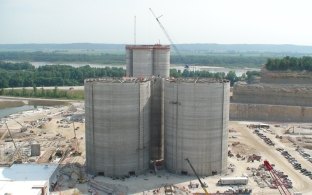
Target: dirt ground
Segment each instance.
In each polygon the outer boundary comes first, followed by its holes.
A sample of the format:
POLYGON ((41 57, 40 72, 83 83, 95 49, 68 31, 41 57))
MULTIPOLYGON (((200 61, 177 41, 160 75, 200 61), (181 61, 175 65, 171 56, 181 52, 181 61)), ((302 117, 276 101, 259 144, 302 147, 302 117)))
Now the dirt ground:
MULTIPOLYGON (((217 181, 222 177, 231 176, 249 176, 248 185, 244 186, 253 190, 253 194, 259 195, 264 194, 272 195, 279 194, 277 189, 272 189, 268 187, 261 188, 255 181, 251 169, 256 168, 266 160, 275 165, 275 170, 280 170, 287 174, 293 185, 291 192, 301 192, 306 195, 312 194, 312 180, 308 177, 295 170, 276 148, 281 148, 285 149, 307 169, 312 171, 312 163, 303 158, 296 150, 297 146, 302 147, 304 143, 296 140, 308 140, 311 135, 305 134, 304 136, 296 134, 301 128, 303 132, 309 131, 312 124, 286 123, 269 123, 270 130, 261 129, 262 133, 272 140, 276 146, 271 146, 267 144, 254 133, 254 129, 248 128, 247 125, 252 124, 259 124, 259 122, 248 122, 230 121, 229 126, 229 134, 228 143, 229 149, 234 156, 228 158, 228 174, 202 178, 208 186, 208 192, 213 193, 238 188, 234 186, 226 186, 222 187, 216 185, 217 181), (261 156, 261 161, 247 162, 248 156, 254 154, 261 156), (285 134, 285 131, 295 125, 295 134, 285 134), (284 137, 281 139, 276 137, 276 135, 284 137), (295 140, 294 143, 289 140, 295 140)), ((83 122, 65 122, 66 116, 83 110, 84 105, 80 102, 72 103, 77 110, 73 111, 71 105, 51 107, 24 112, 21 114, 11 115, 8 119, 8 125, 12 132, 13 136, 17 140, 30 140, 37 141, 42 144, 41 156, 46 152, 49 147, 62 148, 74 147, 75 143, 73 139, 75 134, 79 144, 79 150, 83 154, 80 156, 67 156, 59 162, 64 165, 69 163, 78 163, 83 165, 85 161, 85 127, 83 122), (16 121, 26 125, 28 121, 40 121, 44 118, 51 118, 38 127, 29 128, 26 132, 32 131, 31 135, 27 136, 19 132, 21 127, 16 121), (74 125, 77 130, 74 131, 74 125)), ((202 193, 204 192, 200 187, 196 188, 189 188, 190 182, 197 184, 199 183, 195 177, 178 175, 169 173, 165 170, 161 170, 156 173, 148 173, 135 177, 126 178, 125 180, 114 180, 111 178, 98 176, 94 178, 88 177, 89 182, 80 184, 76 181, 72 188, 67 187, 69 180, 63 178, 62 183, 53 194, 91 194, 90 189, 93 189, 94 194, 106 194, 98 190, 101 186, 109 186, 112 188, 118 188, 125 191, 129 194, 164 194, 164 190, 163 185, 172 184, 177 194, 190 194, 198 192, 202 193)), ((4 134, 4 128, 2 125, 0 131, 4 134)), ((3 139, 1 144, 4 144, 3 139)))

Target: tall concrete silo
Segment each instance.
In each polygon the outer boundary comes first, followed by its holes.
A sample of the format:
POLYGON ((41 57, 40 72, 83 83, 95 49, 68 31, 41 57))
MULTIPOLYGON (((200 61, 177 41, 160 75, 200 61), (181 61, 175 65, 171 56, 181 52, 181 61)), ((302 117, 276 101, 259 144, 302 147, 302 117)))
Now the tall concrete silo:
POLYGON ((155 45, 153 51, 153 75, 156 76, 165 77, 169 77, 170 71, 170 46, 168 45, 155 45))
POLYGON ((97 175, 114 176, 121 176, 135 174, 140 174, 147 170, 149 166, 150 116, 150 80, 139 80, 135 78, 130 78, 118 80, 106 78, 107 79, 85 80, 85 101, 86 123, 86 166, 89 173, 97 175))
POLYGON ((227 138, 228 134, 227 129, 229 117, 229 100, 230 86, 228 81, 219 81, 208 79, 184 79, 165 80, 164 103, 164 116, 165 120, 164 124, 165 136, 165 163, 168 170, 172 172, 192 175, 193 173, 185 159, 188 158, 191 162, 199 175, 209 175, 218 174, 226 172, 227 166, 227 138))
POLYGON ((170 45, 126 45, 126 72, 127 76, 142 77, 151 76, 153 75, 161 77, 168 77, 170 69, 170 45))

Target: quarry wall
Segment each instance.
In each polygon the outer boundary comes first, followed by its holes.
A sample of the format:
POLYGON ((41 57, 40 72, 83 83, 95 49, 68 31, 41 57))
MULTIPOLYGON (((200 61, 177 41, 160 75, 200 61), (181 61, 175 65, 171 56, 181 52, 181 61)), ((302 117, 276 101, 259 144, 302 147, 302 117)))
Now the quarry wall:
POLYGON ((230 103, 230 120, 236 120, 259 121, 268 121, 291 122, 312 122, 312 107, 294 106, 280 105, 258 104, 236 103, 230 103))
POLYGON ((312 107, 312 85, 302 84, 301 85, 297 84, 264 84, 266 83, 252 84, 238 83, 234 85, 233 91, 232 102, 236 103, 261 104, 287 105, 292 106, 305 106, 312 107))

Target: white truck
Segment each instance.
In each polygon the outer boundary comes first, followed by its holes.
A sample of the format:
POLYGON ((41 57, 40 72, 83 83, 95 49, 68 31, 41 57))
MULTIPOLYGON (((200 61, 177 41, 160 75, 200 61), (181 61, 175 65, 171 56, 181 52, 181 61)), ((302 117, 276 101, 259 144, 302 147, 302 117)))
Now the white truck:
POLYGON ((221 178, 218 182, 217 185, 246 185, 248 182, 248 178, 246 177, 223 177, 225 178, 221 178))

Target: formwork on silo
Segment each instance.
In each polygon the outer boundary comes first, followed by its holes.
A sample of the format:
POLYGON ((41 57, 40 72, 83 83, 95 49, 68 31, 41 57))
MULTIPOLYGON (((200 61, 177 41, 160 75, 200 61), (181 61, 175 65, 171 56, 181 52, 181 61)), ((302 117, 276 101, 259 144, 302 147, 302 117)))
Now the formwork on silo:
POLYGON ((154 161, 154 160, 158 160, 163 159, 164 148, 163 146, 164 124, 163 125, 164 117, 164 113, 163 115, 164 109, 163 105, 164 89, 164 78, 154 77, 151 80, 151 118, 150 125, 151 123, 150 142, 150 159, 154 161))
POLYGON ((170 70, 170 45, 126 45, 126 75, 129 76, 142 77, 151 76, 168 77, 170 70))
POLYGON ((91 79, 85 80, 85 98, 86 126, 86 166, 89 173, 97 175, 114 176, 122 176, 134 174, 140 174, 147 170, 149 165, 150 115, 150 80, 140 80, 133 78, 122 79, 120 80, 105 78, 107 79, 91 79))
POLYGON ((188 157, 198 174, 207 176, 226 172, 227 168, 227 129, 229 117, 229 98, 230 88, 229 82, 223 80, 219 81, 210 79, 176 79, 170 80, 166 79, 164 87, 164 108, 165 154, 165 164, 167 169, 172 172, 193 175, 193 172, 185 160, 188 157))

